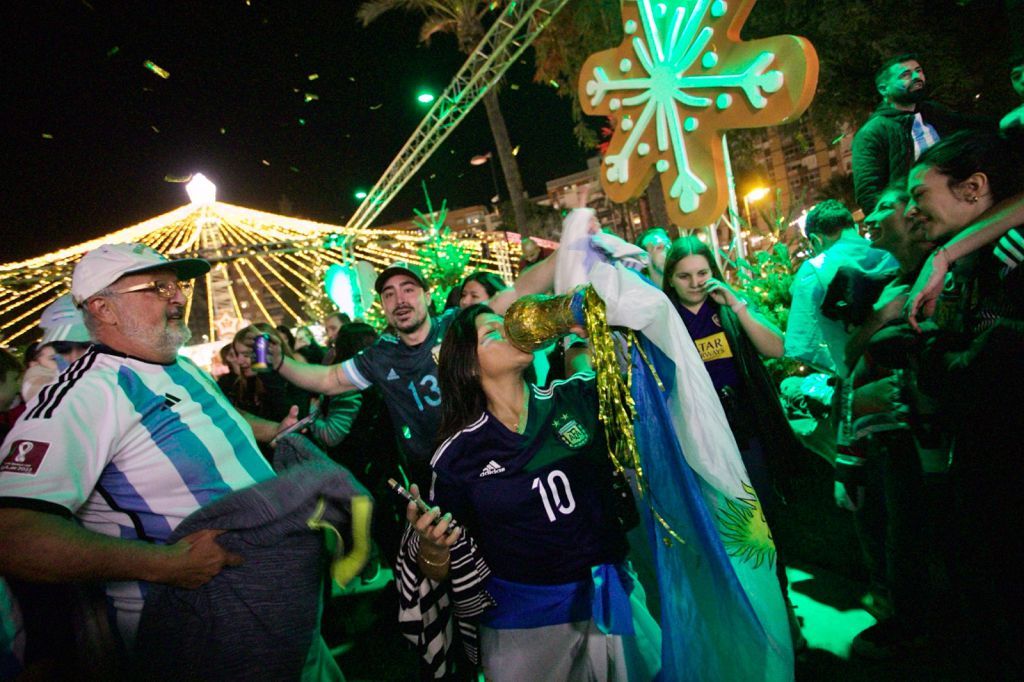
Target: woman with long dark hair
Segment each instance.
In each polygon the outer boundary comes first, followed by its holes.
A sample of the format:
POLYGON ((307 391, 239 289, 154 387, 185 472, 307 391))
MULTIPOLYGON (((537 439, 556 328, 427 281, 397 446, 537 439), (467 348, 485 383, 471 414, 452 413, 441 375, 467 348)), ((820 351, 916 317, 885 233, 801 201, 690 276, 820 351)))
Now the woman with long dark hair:
POLYGON ((484 271, 476 271, 465 278, 460 287, 459 308, 465 308, 476 303, 488 303, 490 299, 500 292, 508 288, 498 275, 484 271))
POLYGON ((239 367, 239 378, 232 391, 225 394, 236 408, 261 418, 276 422, 285 418, 293 405, 298 406, 299 410, 297 416, 301 418, 307 414, 309 409, 310 394, 288 383, 274 371, 259 373, 252 369, 252 355, 245 343, 262 334, 268 335, 281 346, 283 355, 294 358, 295 352, 284 341, 277 330, 270 323, 261 322, 249 326, 237 332, 232 342, 239 367))
POLYGON ((580 374, 543 390, 527 383, 523 376, 533 356, 508 343, 502 318, 480 303, 461 310, 446 335, 439 355, 439 378, 443 395, 440 445, 431 462, 434 472, 428 512, 411 503, 407 515, 416 532, 415 559, 423 576, 441 582, 470 561, 453 550, 463 530, 448 532, 453 516, 472 538, 489 575, 484 585, 494 603, 479 616, 482 663, 488 680, 557 679, 561 680, 626 679, 627 661, 637 644, 630 616, 650 619, 642 604, 642 592, 622 563, 629 548, 616 509, 613 475, 592 374, 580 374), (610 624, 598 604, 608 604, 626 619, 610 624))
MULTIPOLYGON (((759 356, 781 357, 783 353, 783 337, 780 331, 762 316, 725 281, 708 246, 696 237, 688 236, 677 239, 672 245, 665 260, 663 290, 675 307, 695 344, 722 404, 752 486, 761 502, 769 527, 776 528, 781 500, 775 485, 779 469, 791 459, 798 446, 782 410, 777 390, 759 356)), ((785 597, 787 584, 782 550, 778 549, 777 573, 785 597)), ((787 596, 786 603, 790 609, 792 634, 798 648, 800 637, 787 596)))
MULTIPOLYGON (((929 337, 919 357, 918 383, 938 401, 942 424, 949 439, 950 483, 954 498, 945 528, 955 555, 950 562, 954 575, 954 586, 963 607, 963 649, 975 675, 1000 679, 1016 675, 1022 664, 1020 644, 1024 635, 1024 601, 1021 590, 1020 444, 1024 441, 1024 422, 1019 418, 1024 392, 1024 267, 989 248, 958 259, 953 266, 932 322, 922 325, 929 337)), ((911 193, 906 216, 921 226, 931 240, 946 242, 983 216, 992 206, 1024 190, 1022 150, 1010 140, 995 134, 966 130, 943 139, 924 153, 910 171, 907 190, 911 193)), ((932 258, 947 258, 941 246, 932 258)))
POLYGON ((722 403, 753 486, 767 508, 771 506, 772 483, 764 448, 782 438, 789 428, 782 413, 774 386, 759 356, 782 357, 783 339, 781 332, 759 314, 725 282, 709 247, 695 237, 681 237, 673 243, 666 258, 663 290, 676 307, 696 346, 722 403))

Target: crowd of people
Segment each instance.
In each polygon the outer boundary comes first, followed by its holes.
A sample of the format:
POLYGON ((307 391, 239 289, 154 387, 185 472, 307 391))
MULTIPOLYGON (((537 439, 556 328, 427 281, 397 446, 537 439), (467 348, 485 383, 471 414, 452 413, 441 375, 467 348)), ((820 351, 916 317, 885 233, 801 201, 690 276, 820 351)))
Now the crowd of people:
MULTIPOLYGON (((374 281, 387 329, 335 312, 322 320, 325 346, 311 328, 257 323, 240 330, 218 353, 227 373, 215 378, 179 353, 191 336, 182 318, 193 280, 210 270, 206 260, 168 258, 141 244, 106 244, 86 254, 74 269, 70 291, 42 312, 40 341, 22 354, 0 348, 0 677, 43 674, 104 659, 115 674, 148 676, 146 657, 162 661, 146 599, 159 588, 177 589, 181 603, 247 562, 246 546, 227 542, 236 528, 206 527, 181 536, 178 526, 253 487, 275 500, 284 484, 303 485, 301 496, 318 510, 309 527, 325 528, 324 504, 338 508, 334 561, 347 552, 368 566, 357 579, 372 580, 381 565, 394 567, 404 627, 421 650, 421 676, 473 679, 478 664, 488 680, 654 679, 661 665, 658 594, 670 590, 632 529, 645 500, 635 479, 616 469, 584 316, 576 317, 569 336, 534 352, 514 343, 501 316, 520 298, 554 291, 568 255, 526 247, 518 278, 510 286, 492 273, 475 272, 454 288, 446 311, 432 310, 431 283, 413 263, 394 263, 374 281), (345 495, 311 492, 278 437, 299 422, 323 471, 342 478, 345 495), (81 585, 104 585, 100 611, 79 608, 81 585), (359 499, 374 497, 372 540, 363 536, 359 499), (390 493, 388 478, 408 489, 411 502, 390 493), (257 339, 268 352, 255 364, 257 339)), ((925 99, 924 71, 914 55, 899 55, 883 64, 875 81, 883 103, 855 137, 853 169, 863 222, 836 199, 821 202, 806 215, 806 258, 794 276, 788 322, 783 332, 719 268, 719 257, 699 238, 650 228, 632 245, 602 233, 601 258, 619 263, 621 277, 642 285, 633 306, 664 305, 696 352, 752 493, 770 529, 784 514, 780 463, 803 452, 763 358, 791 357, 825 378, 830 391, 835 504, 851 512, 870 581, 868 605, 879 621, 854 639, 853 652, 875 660, 954 641, 969 669, 994 679, 1014 674, 1021 664, 1020 523, 1015 511, 1022 426, 1013 415, 1024 400, 1024 168, 1019 115, 992 122, 961 116, 925 99)), ((297 657, 281 663, 289 678, 342 679, 322 642, 315 604, 298 637, 297 657)), ((772 565, 789 618, 788 642, 767 638, 765 659, 806 646, 789 599, 785 568, 795 548, 774 546, 772 565)), ((260 512, 259 529, 290 516, 277 508, 260 512)), ((303 570, 323 579, 325 562, 308 561, 303 570)), ((255 585, 286 601, 287 587, 255 585)), ((185 677, 219 677, 217 671, 189 669, 185 677)), ((182 615, 182 629, 200 627, 182 615)))

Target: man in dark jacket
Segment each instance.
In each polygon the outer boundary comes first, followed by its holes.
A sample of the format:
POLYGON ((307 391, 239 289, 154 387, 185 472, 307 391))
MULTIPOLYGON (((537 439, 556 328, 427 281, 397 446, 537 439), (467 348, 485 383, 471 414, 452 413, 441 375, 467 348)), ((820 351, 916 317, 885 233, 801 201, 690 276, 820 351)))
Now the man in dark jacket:
POLYGON ((852 161, 856 200, 866 215, 872 211, 882 192, 892 181, 907 175, 911 166, 920 154, 942 137, 966 126, 964 117, 937 103, 926 99, 926 77, 916 55, 904 54, 889 58, 876 73, 875 82, 883 101, 856 134, 853 141, 853 157, 852 161))

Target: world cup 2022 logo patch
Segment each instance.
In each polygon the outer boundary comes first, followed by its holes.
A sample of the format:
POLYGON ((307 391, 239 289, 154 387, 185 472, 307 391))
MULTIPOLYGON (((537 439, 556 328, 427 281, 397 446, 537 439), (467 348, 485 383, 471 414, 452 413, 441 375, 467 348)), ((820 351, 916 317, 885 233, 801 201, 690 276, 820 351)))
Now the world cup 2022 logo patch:
POLYGON ((553 422, 558 436, 569 448, 578 449, 586 445, 590 439, 590 435, 580 423, 567 414, 563 414, 553 422))
POLYGON ((31 475, 37 474, 50 445, 49 443, 27 440, 17 440, 12 443, 11 449, 7 456, 0 465, 0 472, 7 472, 31 475))

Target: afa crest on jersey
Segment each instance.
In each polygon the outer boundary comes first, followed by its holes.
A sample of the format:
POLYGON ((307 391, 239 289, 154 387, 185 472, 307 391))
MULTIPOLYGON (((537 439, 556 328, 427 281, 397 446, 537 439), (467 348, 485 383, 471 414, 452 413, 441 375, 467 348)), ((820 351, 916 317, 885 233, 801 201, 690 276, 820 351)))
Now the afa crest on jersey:
POLYGON ((586 445, 590 439, 590 435, 580 423, 568 415, 563 413, 554 423, 558 437, 569 447, 573 449, 578 449, 586 445))

